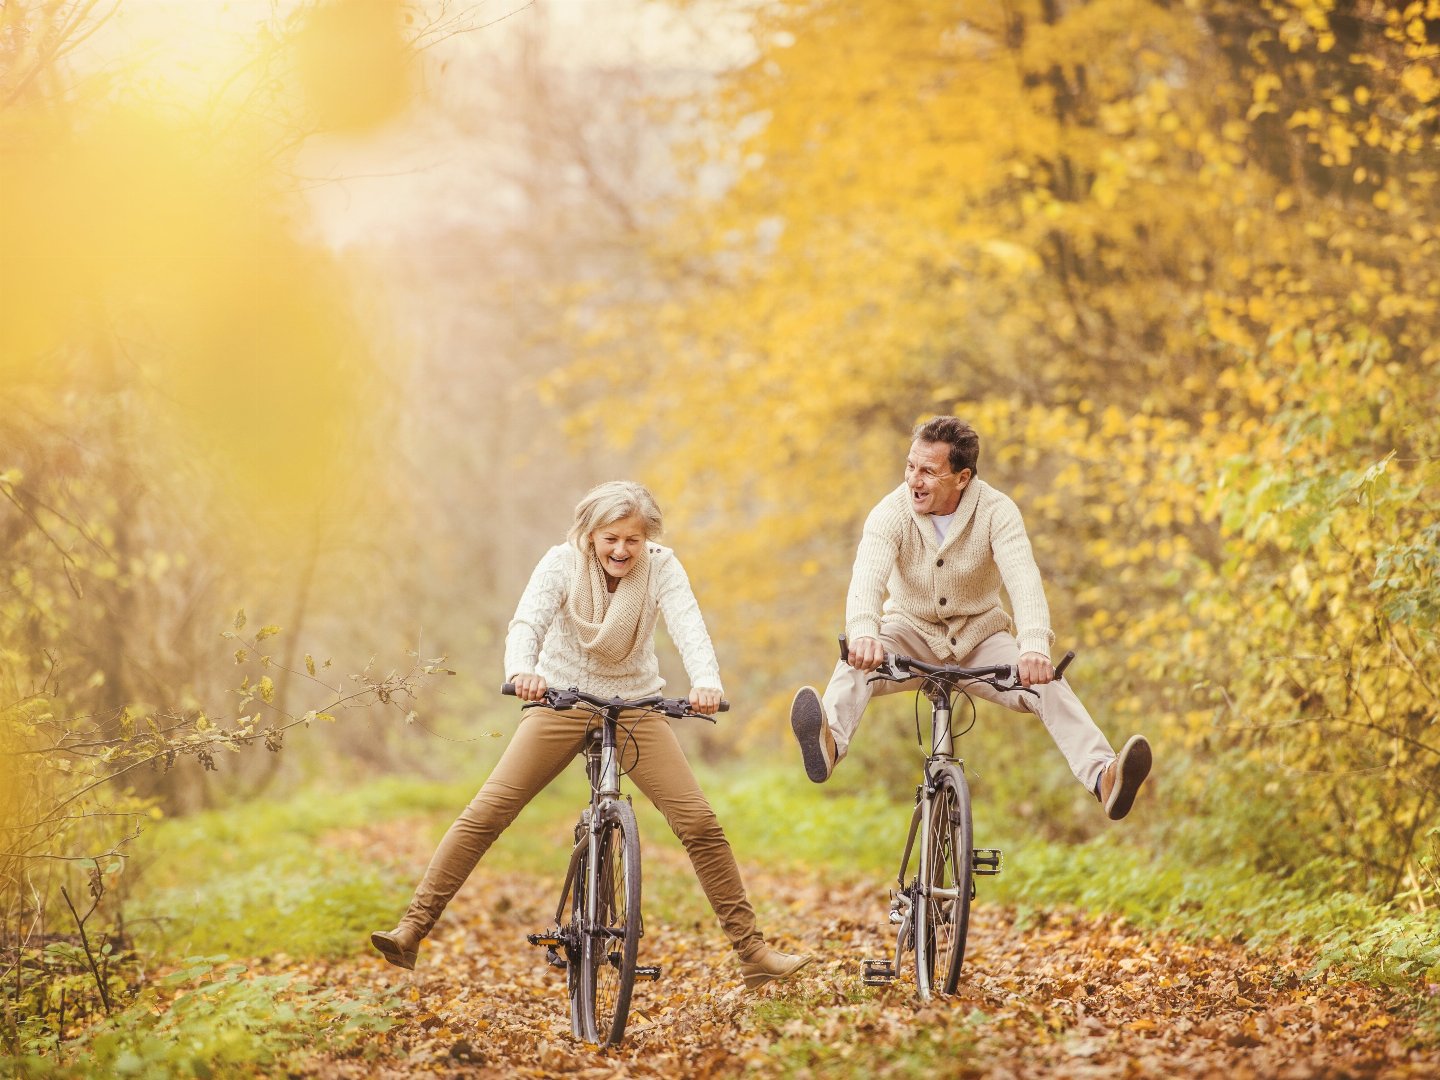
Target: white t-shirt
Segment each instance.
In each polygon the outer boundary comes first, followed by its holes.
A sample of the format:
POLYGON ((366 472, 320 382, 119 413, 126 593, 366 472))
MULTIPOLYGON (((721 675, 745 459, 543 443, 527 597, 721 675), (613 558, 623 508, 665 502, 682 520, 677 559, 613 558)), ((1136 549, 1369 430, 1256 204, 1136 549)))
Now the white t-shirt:
POLYGON ((949 526, 955 515, 954 511, 950 514, 946 515, 933 514, 929 515, 935 528, 937 535, 937 542, 943 544, 948 531, 949 526))

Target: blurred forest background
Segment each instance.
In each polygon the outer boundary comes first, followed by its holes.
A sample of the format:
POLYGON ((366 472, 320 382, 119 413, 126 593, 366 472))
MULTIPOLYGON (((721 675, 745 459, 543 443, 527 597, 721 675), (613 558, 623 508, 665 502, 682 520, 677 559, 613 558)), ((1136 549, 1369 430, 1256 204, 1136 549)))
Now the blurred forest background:
MULTIPOLYGON (((129 948, 122 903, 163 819, 395 774, 476 783, 515 719, 496 699, 504 628, 530 569, 592 482, 625 475, 654 489, 716 639, 734 713, 693 745, 711 764, 791 756, 784 710, 794 686, 828 673, 860 522, 899 478, 911 425, 938 412, 957 412, 982 432, 981 476, 1014 495, 1026 514, 1061 646, 1080 652, 1072 679, 1112 740, 1143 730, 1158 747, 1157 779, 1126 844, 1323 893, 1340 889, 1400 913, 1440 904, 1440 684, 1435 627, 1440 614, 1440 0, 769 0, 482 0, 5 0, 0 12, 0 935, 8 1053, 23 1048, 27 1022, 55 1013, 54 979, 97 980, 101 960, 129 948)), ((1038 725, 987 713, 975 736, 985 801, 1047 843, 1086 843, 1100 824, 1038 725)), ((906 787, 909 703, 876 711, 844 784, 906 787)))

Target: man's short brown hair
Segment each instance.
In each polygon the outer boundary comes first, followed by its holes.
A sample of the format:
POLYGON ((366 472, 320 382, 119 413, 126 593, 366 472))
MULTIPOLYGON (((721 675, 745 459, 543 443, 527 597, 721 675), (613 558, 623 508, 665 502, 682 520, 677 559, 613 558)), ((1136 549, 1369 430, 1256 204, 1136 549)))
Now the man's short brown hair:
POLYGON ((979 434, 967 423, 953 416, 939 416, 917 426, 913 433, 912 440, 948 444, 950 448, 949 459, 951 470, 956 473, 968 468, 973 476, 978 473, 979 444, 979 434))

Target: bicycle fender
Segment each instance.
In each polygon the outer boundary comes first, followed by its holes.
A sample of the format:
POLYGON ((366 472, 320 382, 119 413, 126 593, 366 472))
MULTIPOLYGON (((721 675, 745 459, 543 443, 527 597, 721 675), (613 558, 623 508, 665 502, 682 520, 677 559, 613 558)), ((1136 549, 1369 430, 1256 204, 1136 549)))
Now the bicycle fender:
POLYGON ((923 803, 917 803, 913 812, 908 834, 901 861, 897 879, 902 889, 905 884, 905 875, 920 823, 923 803))
POLYGON ((588 844, 588 834, 575 845, 570 858, 559 902, 557 906, 555 922, 558 927, 564 924, 569 899, 578 871, 580 861, 586 852, 588 844))

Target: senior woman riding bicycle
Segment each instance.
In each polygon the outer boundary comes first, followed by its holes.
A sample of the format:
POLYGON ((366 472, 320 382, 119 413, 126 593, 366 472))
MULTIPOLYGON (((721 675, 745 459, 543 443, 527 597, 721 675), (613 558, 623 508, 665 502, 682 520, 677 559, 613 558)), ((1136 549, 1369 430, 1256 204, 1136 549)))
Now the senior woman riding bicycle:
MULTIPOLYGON (((722 698, 717 658, 687 576, 674 552, 654 542, 662 530, 662 514, 649 490, 633 482, 613 481, 596 486, 578 503, 566 543, 551 548, 541 559, 523 593, 506 639, 505 668, 519 698, 539 701, 549 685, 632 699, 658 693, 664 687, 654 649, 654 631, 662 615, 692 683, 689 700, 697 712, 714 713, 722 698)), ((482 788, 444 836, 396 929, 372 934, 372 942, 391 964, 413 969, 419 945, 492 843, 537 793, 564 770, 584 745, 588 716, 541 707, 527 708, 513 739, 482 788)), ((747 988, 792 975, 812 958, 782 953, 767 944, 759 930, 730 846, 666 718, 651 715, 635 721, 629 734, 638 757, 628 775, 662 813, 685 847, 703 889, 737 955, 747 988)))

